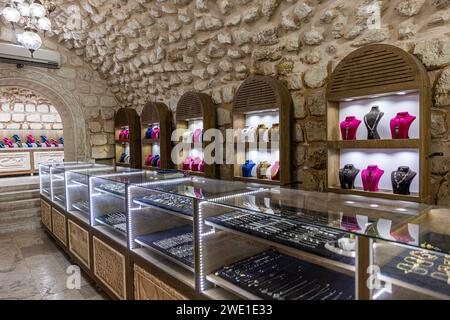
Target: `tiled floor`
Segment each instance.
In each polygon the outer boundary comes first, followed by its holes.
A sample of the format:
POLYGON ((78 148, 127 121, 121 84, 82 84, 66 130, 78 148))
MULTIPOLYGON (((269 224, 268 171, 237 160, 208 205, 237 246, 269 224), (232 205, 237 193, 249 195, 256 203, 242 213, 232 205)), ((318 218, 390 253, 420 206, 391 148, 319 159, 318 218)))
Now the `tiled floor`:
POLYGON ((106 299, 106 296, 96 290, 87 277, 82 274, 81 279, 81 287, 79 290, 75 289, 68 289, 66 284, 69 274, 66 274, 67 267, 71 265, 64 253, 56 246, 42 230, 37 230, 20 233, 4 235, 0 235, 0 299, 23 299, 46 300, 89 300, 106 299))

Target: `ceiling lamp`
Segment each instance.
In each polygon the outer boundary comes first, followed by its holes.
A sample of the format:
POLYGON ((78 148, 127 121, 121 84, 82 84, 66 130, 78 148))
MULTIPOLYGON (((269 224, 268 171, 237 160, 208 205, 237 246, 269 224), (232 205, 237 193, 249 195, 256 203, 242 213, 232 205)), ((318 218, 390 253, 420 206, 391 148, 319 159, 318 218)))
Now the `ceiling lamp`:
POLYGON ((19 43, 30 51, 32 56, 42 45, 42 40, 39 34, 41 32, 51 31, 51 24, 50 15, 56 8, 56 7, 52 0, 9 0, 7 5, 3 9, 1 13, 7 21, 11 23, 16 30, 16 23, 21 26, 25 25, 24 32, 17 34, 17 39, 19 43))

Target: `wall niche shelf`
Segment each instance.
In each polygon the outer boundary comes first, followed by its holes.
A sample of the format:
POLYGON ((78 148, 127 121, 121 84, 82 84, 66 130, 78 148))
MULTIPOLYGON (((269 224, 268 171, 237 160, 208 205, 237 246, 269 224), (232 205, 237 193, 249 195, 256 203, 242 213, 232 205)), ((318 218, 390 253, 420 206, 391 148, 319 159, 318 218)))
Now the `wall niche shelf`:
POLYGON ((142 163, 142 168, 147 169, 157 167, 164 169, 169 169, 173 168, 173 164, 171 160, 171 146, 172 124, 172 114, 166 104, 159 102, 149 102, 144 107, 140 118, 141 120, 141 147, 142 155, 141 159, 142 163), (159 161, 155 161, 151 156, 155 157, 159 155, 159 161))
POLYGON ((204 152, 205 148, 216 143, 213 141, 202 141, 203 132, 205 132, 209 129, 213 129, 217 128, 217 117, 215 107, 211 97, 207 94, 195 92, 186 92, 180 99, 177 105, 176 116, 176 129, 185 131, 178 143, 185 141, 191 144, 191 149, 189 153, 183 152, 178 152, 178 158, 183 163, 176 166, 179 169, 194 175, 202 176, 210 178, 219 178, 219 172, 217 164, 204 164, 204 169, 200 170, 197 162, 204 158, 204 152), (195 169, 182 164, 187 161, 189 157, 196 161, 195 169), (191 143, 195 139, 197 143, 191 143))
POLYGON ((294 183, 292 179, 291 154, 291 133, 293 114, 292 116, 293 103, 288 90, 282 82, 268 76, 251 76, 242 83, 235 96, 233 104, 233 126, 235 138, 234 144, 235 148, 234 170, 234 180, 239 181, 253 182, 285 186, 290 186, 294 183))
POLYGON ((141 155, 140 122, 138 114, 134 109, 127 108, 123 108, 118 110, 115 116, 115 165, 122 167, 141 168, 141 155))
MULTIPOLYGON (((375 44, 358 49, 351 53, 338 64, 331 77, 327 89, 327 147, 328 151, 327 162, 327 190, 332 192, 420 202, 429 202, 429 168, 427 158, 429 154, 430 135, 429 130, 430 124, 431 86, 424 66, 412 55, 395 46, 383 44, 375 44), (353 188, 340 182, 348 171, 339 171, 350 164, 360 170, 355 179, 353 188), (376 166, 384 172, 378 180, 372 175, 374 171, 366 170, 371 166, 376 166), (366 181, 364 192, 363 175, 366 181), (406 171, 401 172, 400 166, 406 171), (416 173, 414 177, 412 171, 416 173)), ((351 172, 347 176, 351 181, 351 172)))

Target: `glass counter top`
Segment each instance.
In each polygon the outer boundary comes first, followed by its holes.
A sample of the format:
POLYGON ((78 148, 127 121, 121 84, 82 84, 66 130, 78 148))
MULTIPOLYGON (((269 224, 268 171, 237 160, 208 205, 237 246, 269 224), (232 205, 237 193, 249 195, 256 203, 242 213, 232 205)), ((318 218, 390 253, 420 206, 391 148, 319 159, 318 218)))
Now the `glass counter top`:
POLYGON ((199 200, 213 199, 217 197, 230 196, 238 194, 263 190, 263 186, 256 184, 237 182, 218 180, 193 176, 190 176, 161 182, 153 183, 144 185, 140 185, 140 187, 147 188, 156 191, 192 198, 199 200))
POLYGON ((414 246, 441 253, 450 253, 450 229, 446 226, 450 225, 450 208, 441 208, 417 203, 379 199, 375 199, 359 196, 312 192, 280 188, 273 188, 238 196, 217 198, 208 200, 240 211, 244 210, 250 213, 282 218, 312 225, 334 229, 357 235, 361 234, 370 237, 382 240, 414 246))
POLYGON ((110 174, 103 174, 105 175, 94 174, 94 176, 99 177, 112 183, 116 183, 128 185, 136 185, 147 184, 152 182, 156 182, 162 180, 178 178, 182 178, 184 175, 181 171, 175 170, 166 170, 156 169, 148 170, 128 169, 125 171, 117 168, 110 174))

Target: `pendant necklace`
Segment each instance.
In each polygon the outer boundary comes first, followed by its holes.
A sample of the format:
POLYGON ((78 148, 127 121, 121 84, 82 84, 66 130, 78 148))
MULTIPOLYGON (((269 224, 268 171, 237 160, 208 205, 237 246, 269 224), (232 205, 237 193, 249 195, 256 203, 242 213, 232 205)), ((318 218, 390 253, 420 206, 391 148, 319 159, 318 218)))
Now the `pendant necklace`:
POLYGON ((380 117, 381 113, 378 113, 374 123, 372 127, 369 124, 367 118, 367 116, 364 117, 364 120, 367 127, 370 130, 369 135, 371 136, 375 135, 374 134, 375 129, 378 121, 380 117))
POLYGON ((400 117, 396 117, 396 123, 394 124, 395 136, 397 139, 399 135, 399 131, 402 120, 400 117))
POLYGON ((369 171, 368 176, 369 177, 371 178, 369 186, 369 190, 370 192, 373 188, 373 187, 375 180, 375 176, 372 171, 369 171))
POLYGON ((348 122, 346 123, 345 132, 345 140, 348 140, 348 135, 350 123, 348 122))
POLYGON ((396 184, 397 188, 399 188, 402 183, 406 180, 409 174, 409 171, 407 172, 402 176, 401 176, 401 173, 397 172, 394 174, 394 181, 396 184), (401 177, 399 180, 399 177, 400 175, 401 177))

